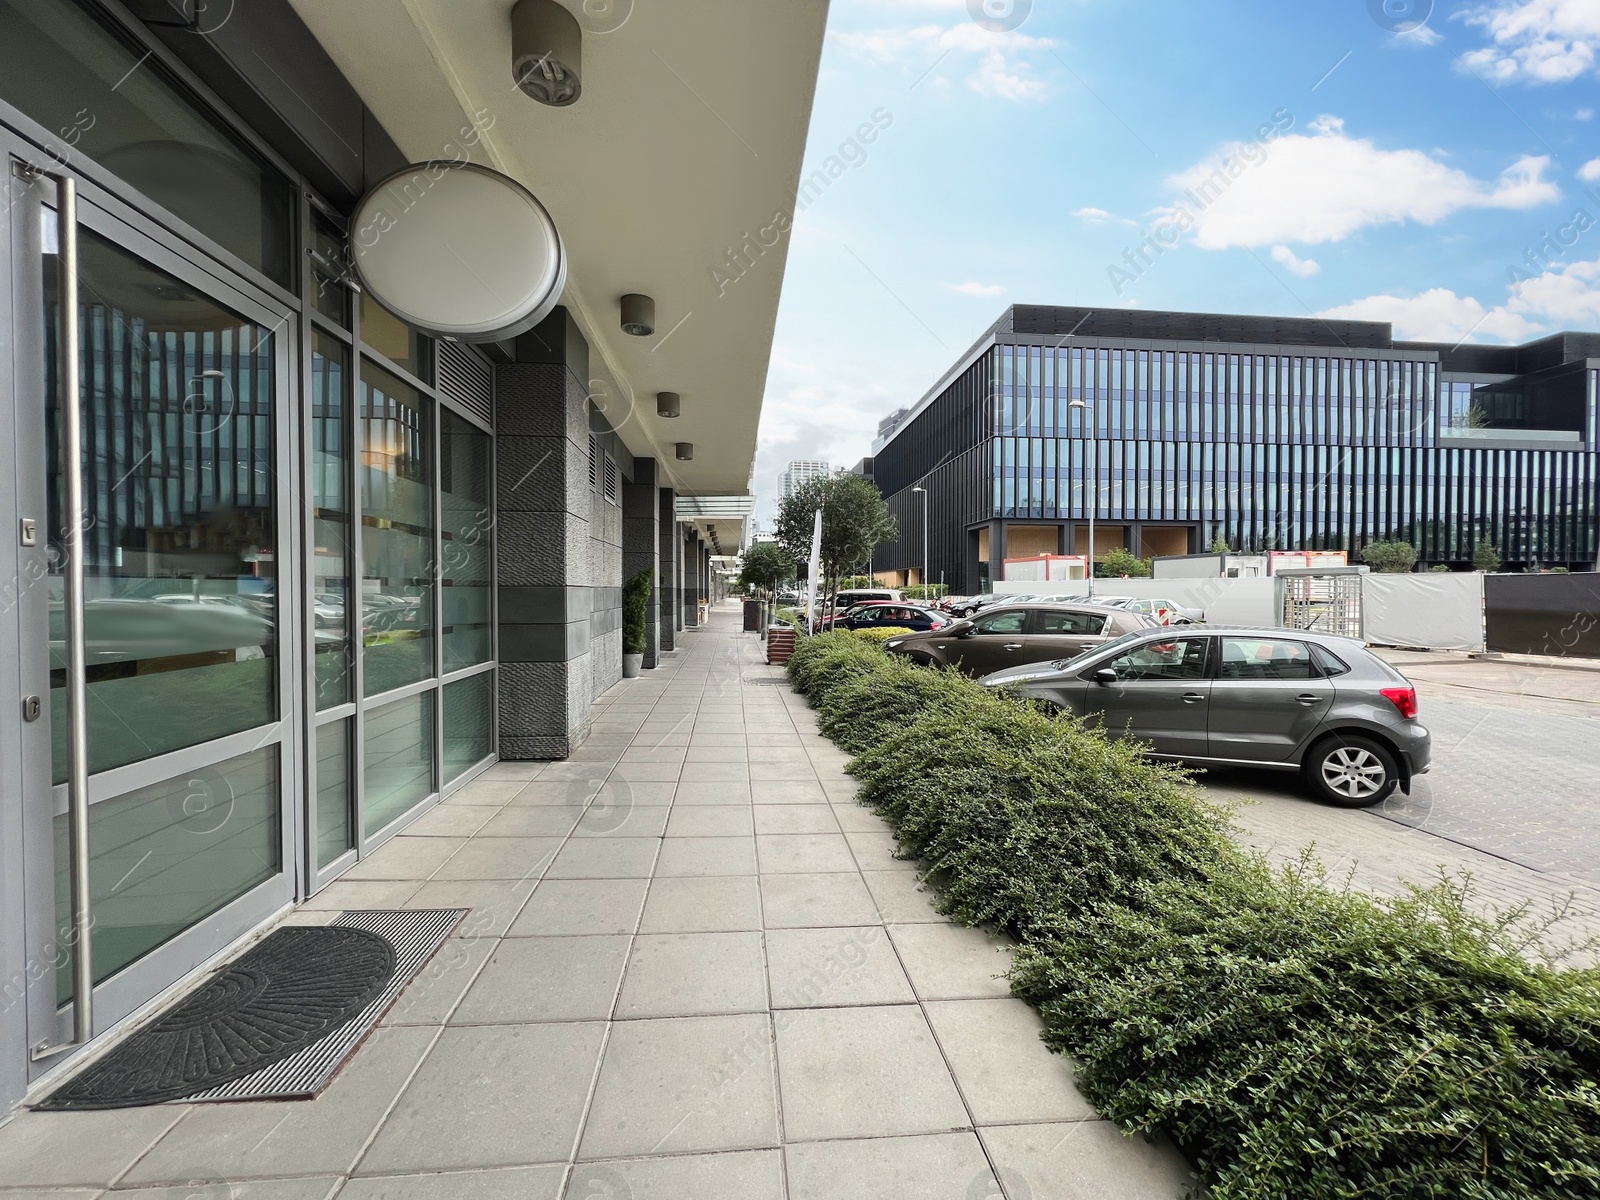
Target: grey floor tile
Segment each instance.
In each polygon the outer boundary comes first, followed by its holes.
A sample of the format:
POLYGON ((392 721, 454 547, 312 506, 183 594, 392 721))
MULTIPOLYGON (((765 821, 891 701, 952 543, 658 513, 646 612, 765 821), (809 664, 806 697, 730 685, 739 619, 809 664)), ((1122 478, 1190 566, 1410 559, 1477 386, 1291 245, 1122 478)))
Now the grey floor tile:
POLYGON ((561 839, 552 837, 504 838, 479 838, 469 840, 435 875, 437 880, 524 880, 537 879, 547 868, 562 843, 561 839))
POLYGON ((758 1150, 699 1155, 679 1155, 577 1164, 566 1191, 566 1200, 697 1200, 783 1200, 782 1166, 778 1150, 758 1150))
POLYGON ((320 1096, 306 1102, 261 1102, 198 1105, 129 1172, 123 1183, 180 1183, 200 1177, 240 1178, 344 1172, 352 1168, 368 1139, 423 1057, 436 1034, 435 1029, 385 1026, 373 1032, 320 1096))
POLYGON ((1039 1038, 1043 1024, 1038 1014, 1023 1001, 1004 999, 931 1002, 924 1008, 976 1123, 981 1125, 1094 1119, 1095 1112, 1074 1086, 1071 1061, 1050 1051, 1039 1038))
POLYGON ((947 919, 933 908, 933 894, 922 886, 920 879, 915 873, 896 870, 862 872, 862 876, 878 907, 883 920, 891 924, 912 923, 947 923, 947 919))
POLYGON ((775 1146, 779 1140, 769 1017, 763 1014, 619 1022, 612 1029, 579 1152, 583 1159, 775 1146))
POLYGON ((604 1025, 596 1023, 446 1028, 358 1168, 360 1174, 521 1165, 566 1161, 574 1142, 600 1049, 604 1025))
POLYGON ((592 934, 631 934, 636 928, 648 885, 645 879, 544 879, 509 931, 509 936, 558 936, 592 934))
POLYGON ((652 881, 640 927, 640 933, 758 930, 762 927, 761 900, 755 875, 739 876, 656 878, 652 881))
POLYGON ((340 876, 345 880, 425 880, 436 872, 464 843, 464 839, 452 837, 418 837, 396 836, 340 876))
POLYGON ((649 878, 658 849, 663 844, 659 838, 610 838, 570 839, 556 856, 548 872, 549 878, 649 878))
POLYGON ((686 759, 687 763, 747 763, 750 757, 747 747, 743 744, 734 745, 696 746, 692 742, 688 749, 686 759))
POLYGON ((680 777, 680 783, 708 782, 747 782, 750 777, 750 766, 744 762, 732 763, 689 763, 685 762, 680 777))
POLYGON ((540 761, 502 761, 491 766, 471 784, 466 786, 470 788, 486 782, 525 781, 536 778, 547 763, 540 761))
POLYGON ((876 1005, 914 1002, 915 997, 882 926, 875 925, 856 928, 774 929, 767 932, 767 946, 773 1008, 811 1008, 844 1005, 876 1005))
POLYGON ((633 783, 678 781, 683 768, 678 763, 631 763, 619 763, 612 773, 611 780, 633 783))
POLYGON ((765 782, 785 782, 812 783, 817 780, 817 776, 809 761, 795 762, 772 762, 753 759, 749 765, 749 776, 753 785, 758 787, 765 782))
POLYGON ((339 1200, 561 1200, 564 1164, 506 1168, 489 1170, 364 1177, 350 1180, 339 1193, 339 1200))
POLYGON ((452 934, 456 937, 498 936, 506 930, 533 890, 532 881, 482 880, 439 880, 426 883, 412 895, 404 907, 414 909, 442 909, 465 908, 471 910, 452 934))
POLYGON ((897 858, 898 845, 895 838, 881 822, 878 829, 846 831, 845 836, 861 869, 882 871, 893 870, 918 871, 918 865, 915 861, 897 858))
POLYGON ((770 874, 760 877, 765 925, 768 929, 869 925, 880 922, 878 910, 859 873, 851 872, 770 874))
POLYGON ((806 873, 851 871, 856 869, 856 862, 842 833, 827 834, 775 835, 758 835, 756 840, 759 865, 762 873, 806 873))
POLYGON ((755 827, 758 834, 785 834, 840 833, 840 828, 829 804, 807 804, 789 805, 763 804, 754 808, 755 827))
POLYGON ((751 837, 680 837, 664 839, 655 870, 657 877, 732 875, 753 875, 756 871, 755 839, 751 837))
POLYGON ((492 936, 449 938, 421 969, 381 1019, 384 1025, 436 1026, 444 1024, 486 960, 498 944, 498 939, 492 936))
POLYGON ((1127 1137, 1110 1121, 1086 1121, 1077 1123, 987 1127, 978 1132, 1012 1195, 1048 1196, 1055 1200, 1181 1200, 1192 1193, 1195 1182, 1183 1157, 1170 1144, 1127 1137))
MULTIPOLYGON (((235 1179, 203 1174, 177 1185, 119 1189, 111 1195, 132 1200, 224 1200, 323 1200, 340 1180, 336 1175, 290 1179, 235 1179)), ((13 1193, 0 1193, 11 1200, 13 1193)))
POLYGON ((348 880, 341 877, 312 896, 301 906, 302 910, 324 910, 333 912, 358 909, 388 909, 401 908, 421 888, 422 880, 372 881, 348 880))
POLYGON ((751 787, 747 782, 687 781, 677 785, 674 803, 693 805, 749 805, 752 799, 751 787))
POLYGON ((400 836, 428 836, 469 837, 475 834, 500 810, 499 806, 492 806, 461 804, 440 804, 407 827, 400 836))
POLYGON ((594 804, 584 811, 573 832, 575 838, 602 837, 614 837, 657 838, 663 835, 670 806, 637 804, 630 802, 622 804, 594 804))
POLYGON ((747 805, 695 805, 679 804, 673 806, 665 832, 666 837, 749 836, 753 834, 752 807, 747 805))
POLYGON ((859 803, 853 802, 847 804, 831 804, 834 814, 840 826, 845 832, 875 830, 888 830, 887 823, 871 809, 859 803))
MULTIPOLYGON (((971 1132, 789 1144, 786 1150, 791 1200, 975 1200, 994 1200, 1001 1196, 977 1136, 971 1132)), ((1016 1193, 1013 1200, 1045 1200, 1044 1193, 1016 1193)))
POLYGON ((687 749, 683 747, 653 744, 646 738, 642 744, 636 744, 621 754, 620 761, 626 763, 669 763, 679 766, 685 760, 687 749))
POLYGON ((886 1007, 801 1009, 786 1014, 777 1023, 778 1056, 786 1137, 792 1141, 950 1131, 967 1126, 967 1115, 920 1009, 913 1005, 886 1007))
POLYGON ((1012 964, 1009 943, 982 930, 941 921, 937 924, 911 924, 891 926, 890 935, 918 994, 923 1000, 962 999, 1010 996, 1009 982, 1003 977, 1012 964))
POLYGON ((751 798, 754 803, 764 805, 822 804, 828 802, 829 798, 821 786, 813 781, 778 781, 765 780, 751 785, 751 798))
POLYGON ((571 832, 583 809, 564 805, 511 805, 502 809, 482 827, 477 837, 564 837, 571 832))
POLYGON ((142 1108, 97 1112, 18 1112, 0 1130, 0 1179, 9 1187, 107 1186, 188 1111, 182 1107, 153 1106, 142 1108))
POLYGON ((612 935, 581 935, 560 937, 521 937, 502 940, 450 1019, 453 1025, 506 1024, 607 1019, 611 1014, 628 949, 629 937, 612 935))
POLYGON ((542 781, 573 781, 587 783, 597 788, 606 777, 613 764, 565 760, 549 764, 538 778, 542 781))
POLYGON ((684 1016, 762 1012, 768 1008, 762 934, 754 932, 723 933, 646 934, 635 937, 616 1010, 617 1018, 684 1016))
POLYGON ((597 789, 584 781, 554 781, 538 780, 526 785, 512 798, 511 803, 514 807, 533 806, 548 806, 562 809, 581 810, 597 793, 603 794, 605 790, 604 782, 597 789))

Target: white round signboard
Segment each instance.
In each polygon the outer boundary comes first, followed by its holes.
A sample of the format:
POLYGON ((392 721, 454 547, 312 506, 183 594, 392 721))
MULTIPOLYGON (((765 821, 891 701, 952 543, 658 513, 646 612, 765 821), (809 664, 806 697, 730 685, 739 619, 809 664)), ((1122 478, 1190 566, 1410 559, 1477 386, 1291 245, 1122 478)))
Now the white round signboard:
POLYGON ((568 271, 565 251, 552 219, 538 199, 518 182, 497 171, 471 163, 427 162, 410 166, 376 184, 359 203, 350 223, 350 247, 360 283, 384 306, 408 324, 427 333, 469 341, 495 341, 522 333, 547 316, 559 300, 568 271))

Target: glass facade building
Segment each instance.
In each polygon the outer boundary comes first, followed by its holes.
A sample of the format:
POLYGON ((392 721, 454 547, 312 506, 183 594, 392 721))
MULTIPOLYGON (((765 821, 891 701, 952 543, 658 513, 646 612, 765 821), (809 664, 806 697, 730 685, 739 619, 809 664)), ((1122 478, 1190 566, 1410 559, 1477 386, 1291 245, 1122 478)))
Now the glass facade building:
POLYGON ((1095 556, 1119 545, 1144 555, 1200 552, 1220 536, 1236 549, 1358 549, 1369 541, 1392 537, 1412 541, 1425 564, 1466 565, 1480 539, 1492 540, 1507 564, 1590 568, 1596 563, 1596 437, 1600 334, 1562 334, 1520 347, 1452 346, 1395 341, 1387 324, 1016 306, 1005 315, 899 426, 873 457, 875 476, 899 522, 900 541, 877 550, 874 569, 921 578, 923 521, 928 521, 928 579, 972 592, 1001 577, 1000 560, 1049 553, 1086 553, 1090 508, 1096 517, 1095 556))

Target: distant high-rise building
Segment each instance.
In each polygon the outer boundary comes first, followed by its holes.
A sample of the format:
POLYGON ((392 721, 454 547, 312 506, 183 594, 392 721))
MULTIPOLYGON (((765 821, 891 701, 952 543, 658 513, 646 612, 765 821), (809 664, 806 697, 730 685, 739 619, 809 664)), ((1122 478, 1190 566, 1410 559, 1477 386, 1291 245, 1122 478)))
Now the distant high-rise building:
POLYGON ((816 460, 795 460, 790 462, 782 477, 783 493, 785 498, 793 495, 798 488, 811 479, 828 476, 830 466, 826 461, 816 460))

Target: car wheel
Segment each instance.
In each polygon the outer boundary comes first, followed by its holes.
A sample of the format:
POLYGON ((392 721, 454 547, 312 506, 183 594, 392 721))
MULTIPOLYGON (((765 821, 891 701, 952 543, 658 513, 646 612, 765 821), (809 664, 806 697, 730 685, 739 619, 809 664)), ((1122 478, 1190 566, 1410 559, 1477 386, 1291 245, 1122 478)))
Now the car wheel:
POLYGON ((1355 735, 1335 735, 1318 743, 1307 756, 1302 766, 1303 775, 1313 791, 1321 798, 1339 806, 1357 808, 1378 804, 1389 797, 1398 786, 1399 770, 1392 752, 1375 740, 1355 735))

